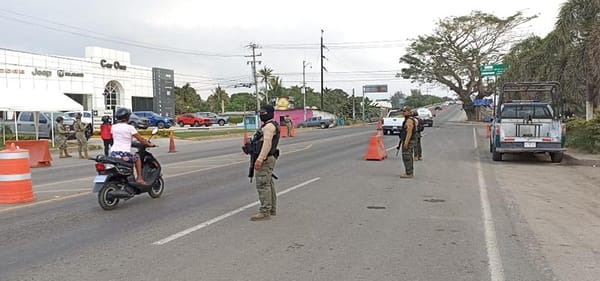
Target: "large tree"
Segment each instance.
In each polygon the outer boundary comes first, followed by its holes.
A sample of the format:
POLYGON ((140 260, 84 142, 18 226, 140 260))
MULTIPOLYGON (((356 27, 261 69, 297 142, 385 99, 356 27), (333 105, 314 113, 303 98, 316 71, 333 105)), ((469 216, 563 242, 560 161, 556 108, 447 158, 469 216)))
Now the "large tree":
POLYGON ((400 91, 397 91, 391 98, 391 103, 393 108, 399 108, 403 105, 406 98, 406 95, 400 91))
POLYGON ((211 95, 207 98, 207 103, 209 108, 211 112, 215 112, 219 111, 223 114, 226 104, 230 103, 229 102, 229 97, 225 90, 219 86, 213 90, 211 95))
POLYGON ((195 88, 191 87, 189 83, 187 83, 182 87, 175 87, 174 91, 175 95, 175 114, 182 114, 184 113, 201 111, 202 107, 202 102, 201 97, 197 94, 195 88))
POLYGON ((226 105, 225 110, 228 111, 239 111, 243 112, 248 111, 254 111, 256 108, 256 96, 251 93, 237 93, 231 95, 229 103, 226 105))
POLYGON ((259 70, 259 77, 261 78, 261 82, 264 83, 265 87, 264 92, 266 101, 269 102, 269 83, 271 79, 273 76, 273 69, 269 68, 266 65, 263 69, 259 70))
POLYGON ((414 82, 443 84, 451 89, 463 101, 465 110, 469 119, 474 119, 474 108, 471 98, 472 94, 477 93, 477 98, 482 98, 485 94, 483 83, 480 73, 479 66, 486 64, 494 64, 500 62, 502 54, 515 39, 513 30, 518 26, 530 20, 534 17, 526 17, 520 12, 504 18, 474 10, 471 14, 465 16, 451 17, 439 20, 432 34, 420 36, 413 40, 400 62, 409 66, 402 69, 401 76, 414 82))

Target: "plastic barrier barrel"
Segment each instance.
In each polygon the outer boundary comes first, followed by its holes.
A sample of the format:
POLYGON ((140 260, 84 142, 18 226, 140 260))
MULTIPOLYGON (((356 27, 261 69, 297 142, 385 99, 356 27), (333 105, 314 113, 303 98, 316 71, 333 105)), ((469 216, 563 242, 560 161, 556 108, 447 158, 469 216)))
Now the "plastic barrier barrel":
POLYGON ((16 149, 14 144, 10 144, 9 149, 0 151, 0 204, 7 204, 31 202, 35 199, 32 188, 32 183, 30 170, 29 155, 28 150, 22 149, 16 149))

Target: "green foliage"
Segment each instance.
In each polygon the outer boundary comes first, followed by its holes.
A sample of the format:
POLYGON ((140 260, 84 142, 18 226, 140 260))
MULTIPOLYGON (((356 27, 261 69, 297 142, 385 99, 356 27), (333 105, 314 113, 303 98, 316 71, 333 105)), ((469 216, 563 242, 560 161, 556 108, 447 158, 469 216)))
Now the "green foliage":
POLYGON ((230 96, 229 103, 225 106, 225 111, 255 111, 257 107, 256 106, 256 95, 249 93, 237 93, 230 96))
POLYGON ((480 75, 479 66, 483 64, 492 64, 497 62, 507 46, 514 40, 513 29, 532 19, 534 17, 525 17, 519 12, 505 18, 499 18, 493 15, 475 11, 468 15, 457 17, 451 17, 440 20, 432 34, 419 36, 410 44, 405 55, 399 60, 409 67, 401 69, 401 76, 405 79, 410 79, 416 82, 427 83, 435 83, 447 86, 463 101, 469 119, 474 119, 474 108, 470 97, 474 93, 479 93, 477 98, 481 98, 486 94, 480 75))
POLYGON ((391 98, 391 103, 393 108, 400 108, 404 103, 407 96, 400 91, 398 92, 396 92, 391 98))
POLYGON ((218 87, 213 90, 213 94, 208 97, 206 103, 210 112, 222 112, 227 105, 230 101, 230 99, 227 93, 223 88, 219 87, 218 87))
POLYGON ((600 113, 592 119, 588 121, 582 118, 571 119, 566 123, 567 129, 566 145, 569 147, 576 148, 587 152, 596 153, 600 153, 600 113))
POLYGON ((179 115, 185 113, 203 111, 203 106, 201 98, 196 92, 194 88, 188 83, 181 88, 176 86, 174 91, 175 93, 175 114, 179 115))
POLYGON ((230 124, 236 124, 241 123, 243 122, 243 118, 245 117, 242 116, 237 115, 233 116, 230 116, 229 121, 230 124))
POLYGON ((443 98, 431 95, 413 95, 406 97, 404 104, 404 105, 409 106, 413 108, 417 108, 437 103, 441 103, 445 101, 444 100, 443 98))

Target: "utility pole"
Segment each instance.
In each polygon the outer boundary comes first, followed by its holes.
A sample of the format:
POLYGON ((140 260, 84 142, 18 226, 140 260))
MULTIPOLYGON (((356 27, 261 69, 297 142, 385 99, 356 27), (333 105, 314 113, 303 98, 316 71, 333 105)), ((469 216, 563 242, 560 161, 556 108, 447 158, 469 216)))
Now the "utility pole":
POLYGON ((355 121, 355 90, 353 87, 352 92, 352 101, 353 107, 352 111, 353 121, 355 121))
POLYGON ((256 54, 255 50, 260 47, 258 45, 254 43, 250 43, 250 44, 246 46, 252 50, 252 55, 250 56, 244 56, 247 57, 252 57, 252 61, 248 61, 247 64, 251 64, 252 71, 254 82, 255 90, 257 105, 257 111, 260 111, 260 100, 259 96, 257 80, 256 63, 261 64, 261 61, 256 61, 256 57, 262 55, 262 53, 256 54))
POLYGON ((323 49, 326 48, 323 43, 323 36, 324 30, 321 30, 320 47, 321 59, 320 57, 321 67, 321 93, 320 106, 320 110, 323 110, 324 108, 323 99, 324 87, 324 83, 323 79, 324 75, 324 71, 327 71, 323 64, 323 59, 324 61, 325 57, 323 54, 323 49))
POLYGON ((311 64, 310 63, 303 60, 303 81, 302 92, 303 96, 304 118, 303 120, 307 120, 306 99, 306 94, 305 69, 308 66, 312 68, 311 64))
POLYGON ((365 88, 363 85, 362 90, 362 117, 363 121, 367 120, 365 118, 365 88))

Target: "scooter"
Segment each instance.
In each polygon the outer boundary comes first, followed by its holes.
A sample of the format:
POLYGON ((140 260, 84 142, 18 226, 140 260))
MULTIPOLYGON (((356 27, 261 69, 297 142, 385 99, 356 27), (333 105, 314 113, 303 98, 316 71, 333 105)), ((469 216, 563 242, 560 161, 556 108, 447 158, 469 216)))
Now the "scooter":
MULTIPOLYGON (((128 162, 119 158, 109 157, 103 155, 99 155, 95 158, 89 159, 96 162, 95 167, 98 174, 94 179, 93 184, 93 192, 98 194, 98 201, 103 210, 112 210, 116 208, 120 200, 128 200, 139 194, 148 193, 151 198, 159 198, 162 194, 164 190, 164 181, 162 177, 161 165, 157 160, 147 149, 143 144, 136 142, 131 145, 136 148, 138 156, 142 161, 142 173, 147 185, 140 184, 136 182, 134 171, 134 163, 128 162)), ((159 132, 155 127, 149 140, 159 132)))

